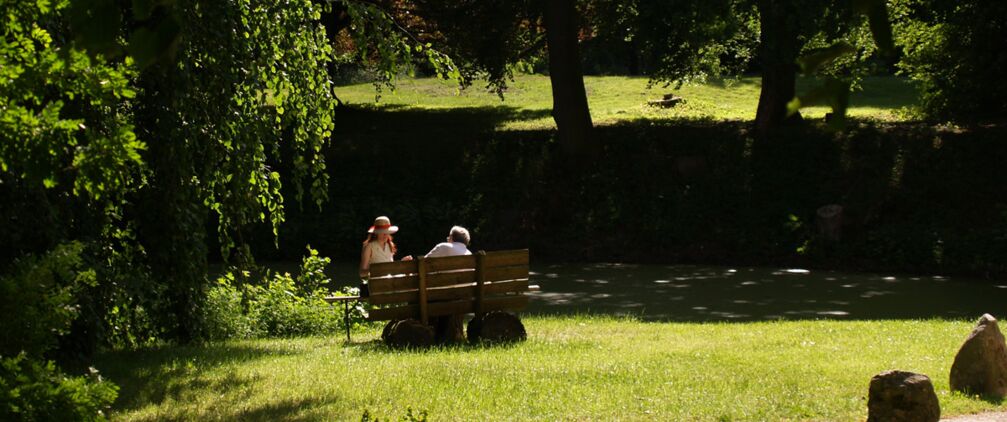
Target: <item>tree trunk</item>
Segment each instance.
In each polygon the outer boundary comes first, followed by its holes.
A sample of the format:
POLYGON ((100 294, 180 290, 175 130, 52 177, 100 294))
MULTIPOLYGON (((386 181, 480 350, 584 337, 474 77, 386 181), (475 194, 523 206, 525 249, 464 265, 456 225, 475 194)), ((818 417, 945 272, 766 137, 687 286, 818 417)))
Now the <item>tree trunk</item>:
POLYGON ((573 0, 549 0, 544 12, 549 60, 549 68, 554 104, 552 114, 557 126, 561 148, 564 154, 570 157, 586 158, 595 155, 598 149, 593 134, 593 128, 584 85, 577 40, 576 11, 573 0))
POLYGON ((206 261, 207 249, 205 241, 207 210, 203 207, 198 188, 192 181, 198 161, 192 145, 187 143, 175 128, 181 127, 176 114, 164 111, 177 99, 170 97, 176 91, 170 87, 177 83, 168 65, 157 65, 142 72, 138 83, 142 93, 138 103, 144 106, 137 108, 137 136, 146 141, 147 149, 143 158, 150 170, 147 186, 139 191, 137 201, 137 232, 139 243, 143 245, 154 281, 166 287, 167 313, 156 316, 162 319, 162 326, 168 329, 170 338, 185 343, 198 339, 201 332, 199 314, 205 293, 206 261))
POLYGON ((762 85, 755 123, 756 131, 763 135, 787 122, 801 120, 799 113, 787 118, 787 103, 794 98, 797 67, 796 61, 800 48, 798 41, 798 23, 789 19, 791 7, 800 7, 786 0, 760 0, 758 4, 761 30, 760 36, 762 68, 762 85))

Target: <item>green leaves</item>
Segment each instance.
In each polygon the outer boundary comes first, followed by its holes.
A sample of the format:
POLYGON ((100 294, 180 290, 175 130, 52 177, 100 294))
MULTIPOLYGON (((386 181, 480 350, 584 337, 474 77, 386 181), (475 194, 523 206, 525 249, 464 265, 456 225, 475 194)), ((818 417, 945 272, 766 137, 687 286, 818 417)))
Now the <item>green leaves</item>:
POLYGON ((78 45, 84 49, 94 54, 100 54, 110 57, 117 56, 120 50, 117 39, 122 23, 122 16, 120 8, 115 0, 73 0, 69 10, 71 30, 78 45))
POLYGON ((19 0, 6 14, 6 18, 29 19, 32 25, 11 26, 7 29, 5 42, 0 45, 0 108, 0 170, 26 182, 29 187, 48 190, 66 189, 84 201, 97 201, 94 205, 100 210, 110 207, 114 199, 133 189, 134 176, 143 164, 138 151, 144 147, 137 139, 128 120, 131 116, 126 101, 136 93, 129 87, 133 72, 124 64, 90 57, 101 52, 115 54, 118 11, 114 3, 93 0, 76 2, 67 10, 67 2, 54 3, 19 0), (65 10, 74 42, 68 46, 64 36, 54 37, 46 28, 57 28, 66 23, 62 18, 65 10), (74 31, 81 26, 101 26, 105 24, 113 29, 74 31), (87 54, 83 48, 95 49, 87 54))
POLYGON ((180 37, 181 28, 174 16, 168 15, 153 22, 148 26, 141 27, 132 33, 129 40, 128 52, 134 59, 138 68, 143 69, 155 63, 160 59, 173 56, 174 51, 180 37))

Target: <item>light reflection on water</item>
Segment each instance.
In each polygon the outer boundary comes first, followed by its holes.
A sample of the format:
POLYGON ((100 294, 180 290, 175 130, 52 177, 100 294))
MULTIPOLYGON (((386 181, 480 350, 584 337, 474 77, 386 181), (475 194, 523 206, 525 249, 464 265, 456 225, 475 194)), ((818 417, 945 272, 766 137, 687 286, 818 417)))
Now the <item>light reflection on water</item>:
MULTIPOLYGON (((534 294, 526 313, 547 314, 572 314, 583 313, 625 315, 653 321, 747 321, 789 319, 907 319, 940 317, 974 319, 986 312, 1001 318, 1007 314, 1007 280, 991 281, 971 280, 939 276, 903 276, 887 274, 854 274, 793 268, 760 268, 645 265, 601 263, 581 264, 532 265, 531 284, 541 285, 541 291, 534 294)), ((337 264, 329 268, 334 280, 354 280, 355 266, 337 264)))

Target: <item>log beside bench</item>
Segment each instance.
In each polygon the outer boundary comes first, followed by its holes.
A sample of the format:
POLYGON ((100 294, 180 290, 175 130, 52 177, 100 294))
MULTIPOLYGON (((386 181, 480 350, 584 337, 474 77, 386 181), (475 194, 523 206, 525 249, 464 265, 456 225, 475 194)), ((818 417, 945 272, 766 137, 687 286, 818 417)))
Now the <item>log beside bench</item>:
MULTIPOLYGON (((371 265, 365 296, 337 296, 325 298, 329 303, 359 300, 379 307, 368 312, 368 321, 389 321, 383 332, 383 338, 390 346, 426 346, 433 342, 434 336, 431 321, 439 317, 451 317, 459 319, 466 314, 476 314, 468 326, 468 340, 508 341, 524 339, 525 332, 519 318, 508 312, 525 309, 529 299, 527 292, 538 290, 538 286, 529 284, 529 253, 526 249, 488 252, 482 251, 472 255, 429 258, 375 264, 371 265)), ((349 325, 346 332, 349 339, 349 325)))

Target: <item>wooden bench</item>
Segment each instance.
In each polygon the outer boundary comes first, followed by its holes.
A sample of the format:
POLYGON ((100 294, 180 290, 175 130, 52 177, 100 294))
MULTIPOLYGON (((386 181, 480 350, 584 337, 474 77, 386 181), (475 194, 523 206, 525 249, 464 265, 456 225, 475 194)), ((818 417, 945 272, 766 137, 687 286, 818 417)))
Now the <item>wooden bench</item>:
POLYGON ((468 341, 512 341, 525 339, 526 333, 518 317, 506 311, 516 311, 525 308, 529 299, 527 292, 538 290, 538 286, 529 285, 529 253, 527 249, 489 252, 481 251, 473 255, 416 259, 411 261, 398 261, 371 265, 366 297, 348 296, 326 298, 328 302, 360 300, 379 307, 368 312, 368 321, 389 321, 383 332, 383 340, 391 346, 425 347, 434 341, 434 331, 431 323, 436 319, 445 317, 454 318, 460 331, 461 318, 466 314, 476 314, 468 326, 468 341))

